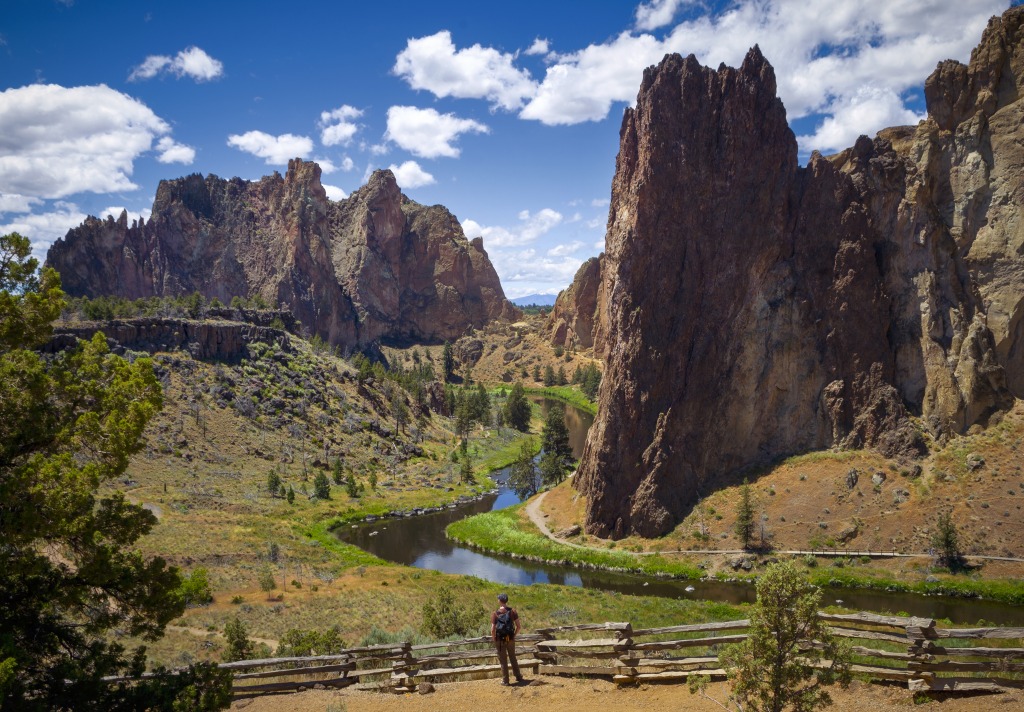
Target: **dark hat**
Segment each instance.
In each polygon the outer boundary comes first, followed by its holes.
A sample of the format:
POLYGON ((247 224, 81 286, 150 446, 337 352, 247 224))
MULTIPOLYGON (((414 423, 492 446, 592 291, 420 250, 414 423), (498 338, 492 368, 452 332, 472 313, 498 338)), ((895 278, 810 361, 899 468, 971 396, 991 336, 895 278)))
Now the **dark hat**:
POLYGON ((504 593, 500 593, 497 597, 500 602, 505 603, 508 601, 508 595, 504 593))

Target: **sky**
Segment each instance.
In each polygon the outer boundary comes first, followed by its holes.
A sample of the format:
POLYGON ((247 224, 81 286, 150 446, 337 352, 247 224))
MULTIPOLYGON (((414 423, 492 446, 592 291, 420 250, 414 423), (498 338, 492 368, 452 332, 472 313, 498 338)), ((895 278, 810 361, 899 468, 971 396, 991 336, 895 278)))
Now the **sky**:
POLYGON ((17 231, 31 239, 37 257, 88 215, 148 216, 159 180, 197 173, 258 180, 299 157, 320 162, 329 197, 340 200, 362 185, 374 169, 391 168, 406 195, 423 204, 443 204, 457 216, 469 238, 481 236, 509 297, 556 292, 568 285, 581 262, 602 252, 622 111, 634 101, 644 70, 670 52, 695 55, 704 65, 737 65, 756 43, 776 70, 779 90, 804 161, 812 150, 832 153, 888 126, 915 123, 924 117, 923 82, 939 60, 967 60, 989 18, 1010 6, 1008 0, 713 0, 450 2, 266 2, 262 0, 2 0, 0 7, 0 233, 17 231))

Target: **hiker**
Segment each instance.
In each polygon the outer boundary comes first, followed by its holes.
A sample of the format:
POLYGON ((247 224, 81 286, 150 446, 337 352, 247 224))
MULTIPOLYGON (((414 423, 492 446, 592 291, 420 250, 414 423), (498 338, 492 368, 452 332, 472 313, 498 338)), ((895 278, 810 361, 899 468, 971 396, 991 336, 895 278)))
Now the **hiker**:
POLYGON ((509 686, 509 674, 508 667, 509 661, 517 683, 523 682, 523 678, 520 672, 515 650, 515 637, 520 629, 519 615, 515 610, 507 605, 508 597, 505 593, 498 594, 499 607, 491 616, 491 634, 496 646, 503 679, 501 685, 509 686))

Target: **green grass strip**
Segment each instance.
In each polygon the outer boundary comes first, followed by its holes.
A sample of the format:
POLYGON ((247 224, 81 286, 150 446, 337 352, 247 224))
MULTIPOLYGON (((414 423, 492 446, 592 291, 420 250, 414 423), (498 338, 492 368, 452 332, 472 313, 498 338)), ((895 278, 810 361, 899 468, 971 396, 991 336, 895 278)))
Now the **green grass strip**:
POLYGON ((541 388, 526 388, 525 391, 528 395, 540 395, 556 399, 562 401, 593 415, 597 414, 597 403, 588 399, 579 389, 573 386, 552 386, 541 388))
POLYGON ((516 506, 467 518, 451 524, 446 530, 448 538, 459 543, 499 554, 511 554, 549 563, 577 567, 584 567, 675 578, 700 579, 702 574, 699 568, 689 563, 669 560, 659 555, 638 556, 622 551, 606 551, 572 547, 555 542, 535 531, 529 531, 519 520, 518 513, 524 505, 516 506))

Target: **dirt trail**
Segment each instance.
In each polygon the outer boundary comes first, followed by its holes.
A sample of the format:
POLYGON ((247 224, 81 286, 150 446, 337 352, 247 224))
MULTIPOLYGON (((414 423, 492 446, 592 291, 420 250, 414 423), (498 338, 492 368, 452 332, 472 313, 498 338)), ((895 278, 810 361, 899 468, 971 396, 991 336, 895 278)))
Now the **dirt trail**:
MULTIPOLYGON (((284 712, 308 710, 343 709, 353 712, 475 712, 482 710, 543 710, 547 712, 576 712, 580 710, 613 709, 618 712, 721 712, 722 707, 713 701, 689 694, 686 684, 647 685, 621 688, 606 680, 587 680, 541 676, 534 685, 508 688, 501 687, 496 680, 438 684, 435 693, 395 695, 347 690, 327 690, 241 700, 233 704, 231 710, 244 709, 248 712, 284 712)), ((832 694, 835 703, 829 710, 837 712, 911 712, 915 708, 912 697, 905 687, 874 685, 855 681, 847 690, 835 690, 832 694)), ((941 712, 994 712, 1024 708, 1024 691, 999 695, 950 699, 941 703, 941 712)), ((707 692, 718 701, 726 702, 729 690, 728 683, 713 683, 707 692)))
MULTIPOLYGON (((213 635, 219 638, 224 638, 223 632, 218 630, 210 630, 203 628, 183 626, 169 625, 165 628, 170 631, 182 632, 204 638, 213 635)), ((249 636, 249 640, 255 643, 263 643, 272 649, 276 649, 278 645, 278 641, 273 639, 254 637, 249 636)))

